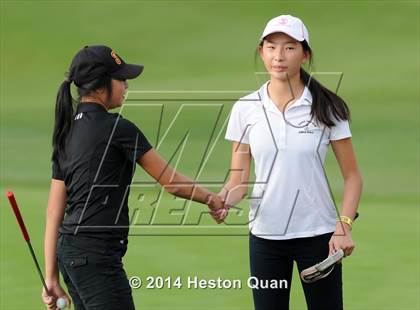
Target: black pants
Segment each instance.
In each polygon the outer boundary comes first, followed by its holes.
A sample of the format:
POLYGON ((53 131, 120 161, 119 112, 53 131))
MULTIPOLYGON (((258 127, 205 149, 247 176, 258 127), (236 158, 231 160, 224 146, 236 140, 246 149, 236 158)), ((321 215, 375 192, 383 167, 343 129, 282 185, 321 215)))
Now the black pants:
POLYGON ((123 268, 122 260, 127 248, 127 240, 119 240, 107 241, 85 237, 59 234, 57 248, 57 254, 58 266, 61 273, 66 284, 76 310, 135 310, 131 292, 131 288, 128 282, 127 276, 123 268))
MULTIPOLYGON (((278 280, 286 280, 288 285, 277 286, 282 288, 253 289, 253 295, 255 310, 282 310, 289 309, 289 303, 290 291, 294 261, 296 261, 299 272, 323 260, 328 256, 329 250, 328 243, 333 233, 329 233, 313 237, 284 240, 269 240, 257 237, 250 233, 250 258, 251 276, 258 278, 262 284, 273 279, 278 280)), ((301 281, 306 299, 307 306, 309 310, 339 310, 343 309, 342 289, 342 264, 336 264, 332 273, 328 276, 313 283, 309 284, 301 281)))

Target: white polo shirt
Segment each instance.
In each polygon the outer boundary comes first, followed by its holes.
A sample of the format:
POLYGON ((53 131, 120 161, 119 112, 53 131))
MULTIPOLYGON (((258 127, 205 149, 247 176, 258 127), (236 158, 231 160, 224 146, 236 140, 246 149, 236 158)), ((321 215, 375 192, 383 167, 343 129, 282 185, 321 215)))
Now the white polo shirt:
POLYGON ((310 114, 312 101, 310 90, 306 86, 302 96, 286 109, 284 114, 279 110, 269 97, 267 90, 268 81, 257 91, 242 98, 235 103, 232 109, 225 138, 229 140, 249 144, 252 156, 254 160, 256 181, 252 192, 249 217, 249 226, 251 233, 262 238, 278 240, 313 236, 335 231, 337 213, 331 197, 323 166, 330 141, 351 137, 348 121, 335 121, 336 126, 329 128, 316 120, 312 119, 310 114))

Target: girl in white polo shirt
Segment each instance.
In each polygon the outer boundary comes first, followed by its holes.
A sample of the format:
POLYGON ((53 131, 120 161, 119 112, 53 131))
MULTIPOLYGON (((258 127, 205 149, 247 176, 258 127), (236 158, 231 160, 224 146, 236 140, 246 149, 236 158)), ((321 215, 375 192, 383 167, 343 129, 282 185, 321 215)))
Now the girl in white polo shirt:
MULTIPOLYGON (((296 261, 299 272, 321 261, 337 250, 343 249, 345 256, 350 256, 355 246, 350 231, 355 218, 362 189, 362 180, 353 150, 349 125, 349 109, 341 98, 320 84, 303 69, 302 65, 312 61, 312 52, 309 46, 309 34, 301 19, 288 15, 281 15, 269 21, 260 39, 258 50, 270 78, 260 89, 236 102, 232 110, 225 138, 233 142, 230 178, 220 193, 228 205, 236 205, 247 193, 251 159, 254 159, 256 180, 253 188, 249 218, 251 275, 261 280, 284 279, 288 281, 288 288, 276 289, 253 289, 255 310, 288 309, 293 266, 296 261), (341 210, 336 210, 323 167, 323 163, 330 143, 338 162, 344 179, 344 194, 341 210)), ((302 282, 308 309, 343 309, 341 264, 337 264, 329 276, 310 284, 302 282)), ((226 216, 226 212, 219 212, 220 219, 226 216)))

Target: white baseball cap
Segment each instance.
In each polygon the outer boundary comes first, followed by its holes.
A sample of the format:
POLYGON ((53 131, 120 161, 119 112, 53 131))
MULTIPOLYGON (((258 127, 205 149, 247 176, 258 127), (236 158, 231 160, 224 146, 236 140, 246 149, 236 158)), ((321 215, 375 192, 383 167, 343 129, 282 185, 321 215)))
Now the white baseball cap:
POLYGON ((267 36, 273 33, 282 32, 301 42, 305 40, 309 45, 309 34, 307 29, 303 22, 299 18, 289 15, 280 15, 270 20, 267 24, 260 38, 260 42, 267 36))

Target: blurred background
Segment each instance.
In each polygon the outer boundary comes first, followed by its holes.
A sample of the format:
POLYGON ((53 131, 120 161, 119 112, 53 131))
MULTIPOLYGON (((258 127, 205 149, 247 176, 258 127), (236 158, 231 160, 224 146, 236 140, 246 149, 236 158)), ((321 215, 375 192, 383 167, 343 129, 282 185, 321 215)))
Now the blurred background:
MULTIPOLYGON (((415 1, 117 1, 1 1, 0 47, 1 161, 1 191, 14 190, 35 249, 42 266, 45 213, 51 175, 50 159, 55 95, 74 54, 86 44, 105 44, 111 46, 128 62, 145 64, 144 75, 129 83, 131 92, 121 113, 139 126, 159 152, 183 173, 196 178, 216 192, 220 189, 230 164, 230 143, 224 140, 224 125, 232 105, 239 97, 260 87, 267 76, 254 74, 263 68, 254 62, 254 54, 259 36, 268 20, 277 15, 290 14, 300 17, 308 27, 315 60, 313 72, 344 72, 339 92, 351 108, 353 141, 364 178, 364 191, 359 211, 361 216, 352 230, 356 248, 352 256, 344 260, 344 300, 346 309, 419 309, 419 3, 415 1), (192 98, 187 105, 181 100, 158 102, 163 95, 175 99, 192 98)), ((214 225, 208 215, 203 215, 198 229, 194 224, 206 207, 159 195, 159 186, 141 184, 150 181, 138 167, 129 201, 132 224, 129 248, 124 261, 128 276, 196 277, 211 279, 241 279, 245 285, 249 273, 247 228, 244 224, 234 228, 214 225), (150 229, 144 226, 150 218, 150 204, 160 196, 160 224, 173 225, 168 229, 150 229), (194 225, 193 230, 177 224, 182 223, 194 225), (189 217, 183 217, 183 208, 190 210, 189 217), (182 211, 170 213, 174 208, 182 211)), ((2 197, 0 212, 0 309, 42 309, 41 284, 5 196, 2 197)), ((253 310, 251 290, 245 286, 241 289, 134 289, 133 294, 137 309, 253 310)), ((330 151, 325 165, 338 205, 342 194, 343 182, 336 162, 330 151)), ((291 309, 307 309, 295 266, 291 297, 291 309)), ((230 215, 230 223, 245 224, 247 201, 238 206, 245 211, 230 215)), ((319 79, 332 89, 337 87, 338 75, 319 75, 319 79)))

